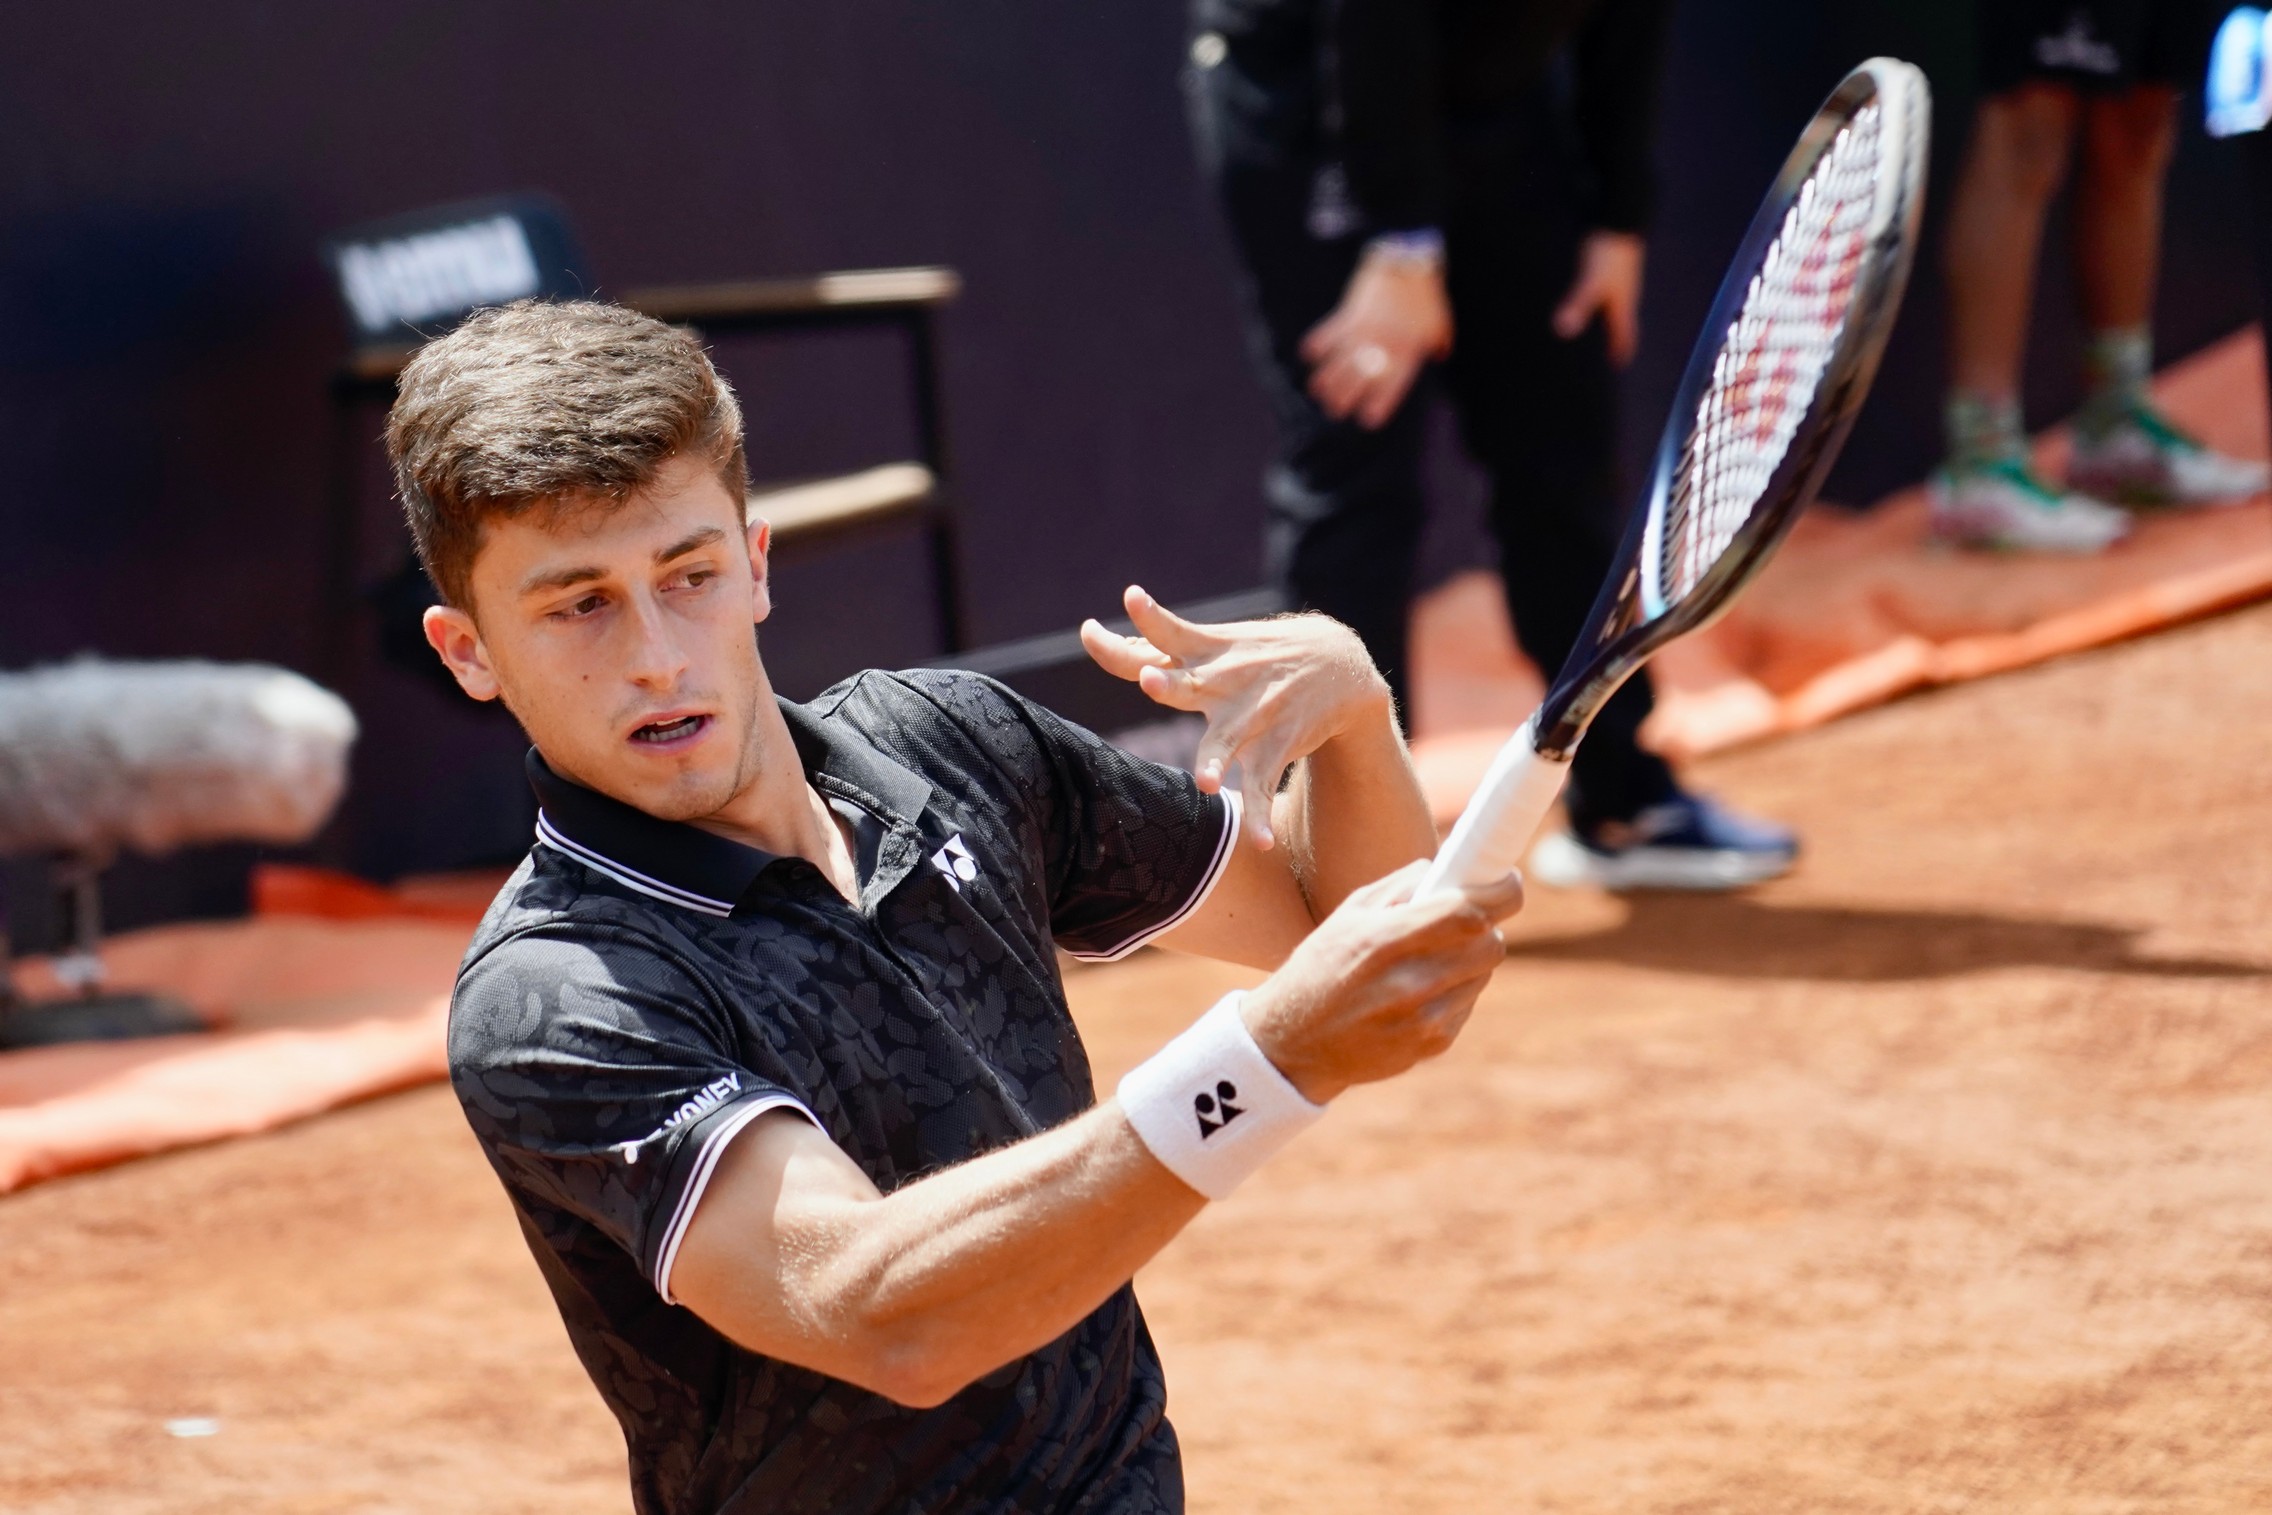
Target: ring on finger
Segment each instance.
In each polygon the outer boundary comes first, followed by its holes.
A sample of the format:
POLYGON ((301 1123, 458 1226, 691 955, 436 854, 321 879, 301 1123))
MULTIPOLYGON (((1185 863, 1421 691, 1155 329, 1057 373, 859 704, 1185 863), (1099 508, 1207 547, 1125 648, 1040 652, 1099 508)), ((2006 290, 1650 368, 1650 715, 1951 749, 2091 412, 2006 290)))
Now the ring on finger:
POLYGON ((1364 379, 1375 379, 1385 373, 1390 365, 1389 355, 1383 347, 1376 343, 1364 343, 1355 348, 1351 354, 1352 367, 1364 379))

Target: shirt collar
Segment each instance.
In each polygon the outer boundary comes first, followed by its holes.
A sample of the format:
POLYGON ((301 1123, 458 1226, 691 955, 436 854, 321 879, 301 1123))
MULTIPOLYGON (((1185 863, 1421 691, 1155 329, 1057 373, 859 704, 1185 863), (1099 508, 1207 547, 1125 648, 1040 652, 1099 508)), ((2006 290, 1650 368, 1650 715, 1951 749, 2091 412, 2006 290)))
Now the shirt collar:
MULTIPOLYGON (((728 916, 776 855, 685 823, 663 820, 558 774, 533 747, 526 758, 528 775, 539 802, 538 839, 639 893, 714 916, 728 916)), ((864 804, 897 828, 915 829, 931 794, 930 784, 843 722, 825 720, 806 707, 784 699, 778 701, 808 779, 820 789, 864 804)))

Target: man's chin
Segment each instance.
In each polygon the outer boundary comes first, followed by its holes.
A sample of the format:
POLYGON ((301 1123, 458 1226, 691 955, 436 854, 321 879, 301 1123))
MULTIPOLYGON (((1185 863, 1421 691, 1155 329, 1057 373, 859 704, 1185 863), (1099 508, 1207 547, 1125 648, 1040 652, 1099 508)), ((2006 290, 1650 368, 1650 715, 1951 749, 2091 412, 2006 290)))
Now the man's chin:
POLYGON ((561 775, 657 819, 675 822, 699 821, 727 809, 754 778, 756 767, 747 735, 738 743, 728 738, 736 723, 716 717, 690 739, 660 745, 621 738, 599 741, 559 742, 555 751, 539 737, 536 744, 561 775))
POLYGON ((675 822, 697 821, 724 809, 736 795, 739 777, 731 768, 708 764, 673 764, 669 768, 635 759, 628 761, 577 764, 574 772, 562 771, 583 785, 655 818, 675 822))
POLYGON ((729 805, 736 792, 733 774, 683 774, 662 780, 652 775, 638 775, 613 796, 658 819, 676 822, 695 821, 715 814, 729 805))

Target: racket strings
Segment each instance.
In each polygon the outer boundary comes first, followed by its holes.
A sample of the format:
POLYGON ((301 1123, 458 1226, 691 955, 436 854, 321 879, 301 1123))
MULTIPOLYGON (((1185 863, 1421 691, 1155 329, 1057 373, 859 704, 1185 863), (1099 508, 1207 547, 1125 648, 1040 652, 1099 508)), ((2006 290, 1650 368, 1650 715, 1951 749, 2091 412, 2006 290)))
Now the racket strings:
POLYGON ((1660 540, 1659 591, 1667 606, 1684 598, 1717 562, 1759 503, 1809 409, 1847 321, 1867 245, 1882 172, 1881 108, 1875 102, 1862 108, 1828 146, 1801 187, 1751 281, 1743 306, 1725 336, 1677 469, 1660 540))

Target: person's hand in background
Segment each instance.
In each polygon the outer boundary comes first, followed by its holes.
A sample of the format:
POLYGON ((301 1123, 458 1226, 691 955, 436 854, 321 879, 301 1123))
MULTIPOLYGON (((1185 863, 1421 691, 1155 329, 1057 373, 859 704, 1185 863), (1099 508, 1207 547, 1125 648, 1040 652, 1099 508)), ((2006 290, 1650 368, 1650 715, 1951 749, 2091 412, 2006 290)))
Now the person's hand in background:
POLYGON ((1637 350, 1645 248, 1644 238, 1634 233, 1594 231, 1581 244, 1577 272, 1570 289, 1552 318, 1553 330, 1566 341, 1580 336, 1598 313, 1603 321, 1610 360, 1619 368, 1629 363, 1637 350))
POLYGON ((1432 261, 1372 250, 1361 261, 1336 309, 1305 336, 1301 354, 1312 366, 1308 389, 1328 415, 1337 420, 1353 418, 1370 430, 1384 425, 1402 403, 1426 363, 1447 355, 1452 345, 1453 325, 1440 258, 1432 261))

